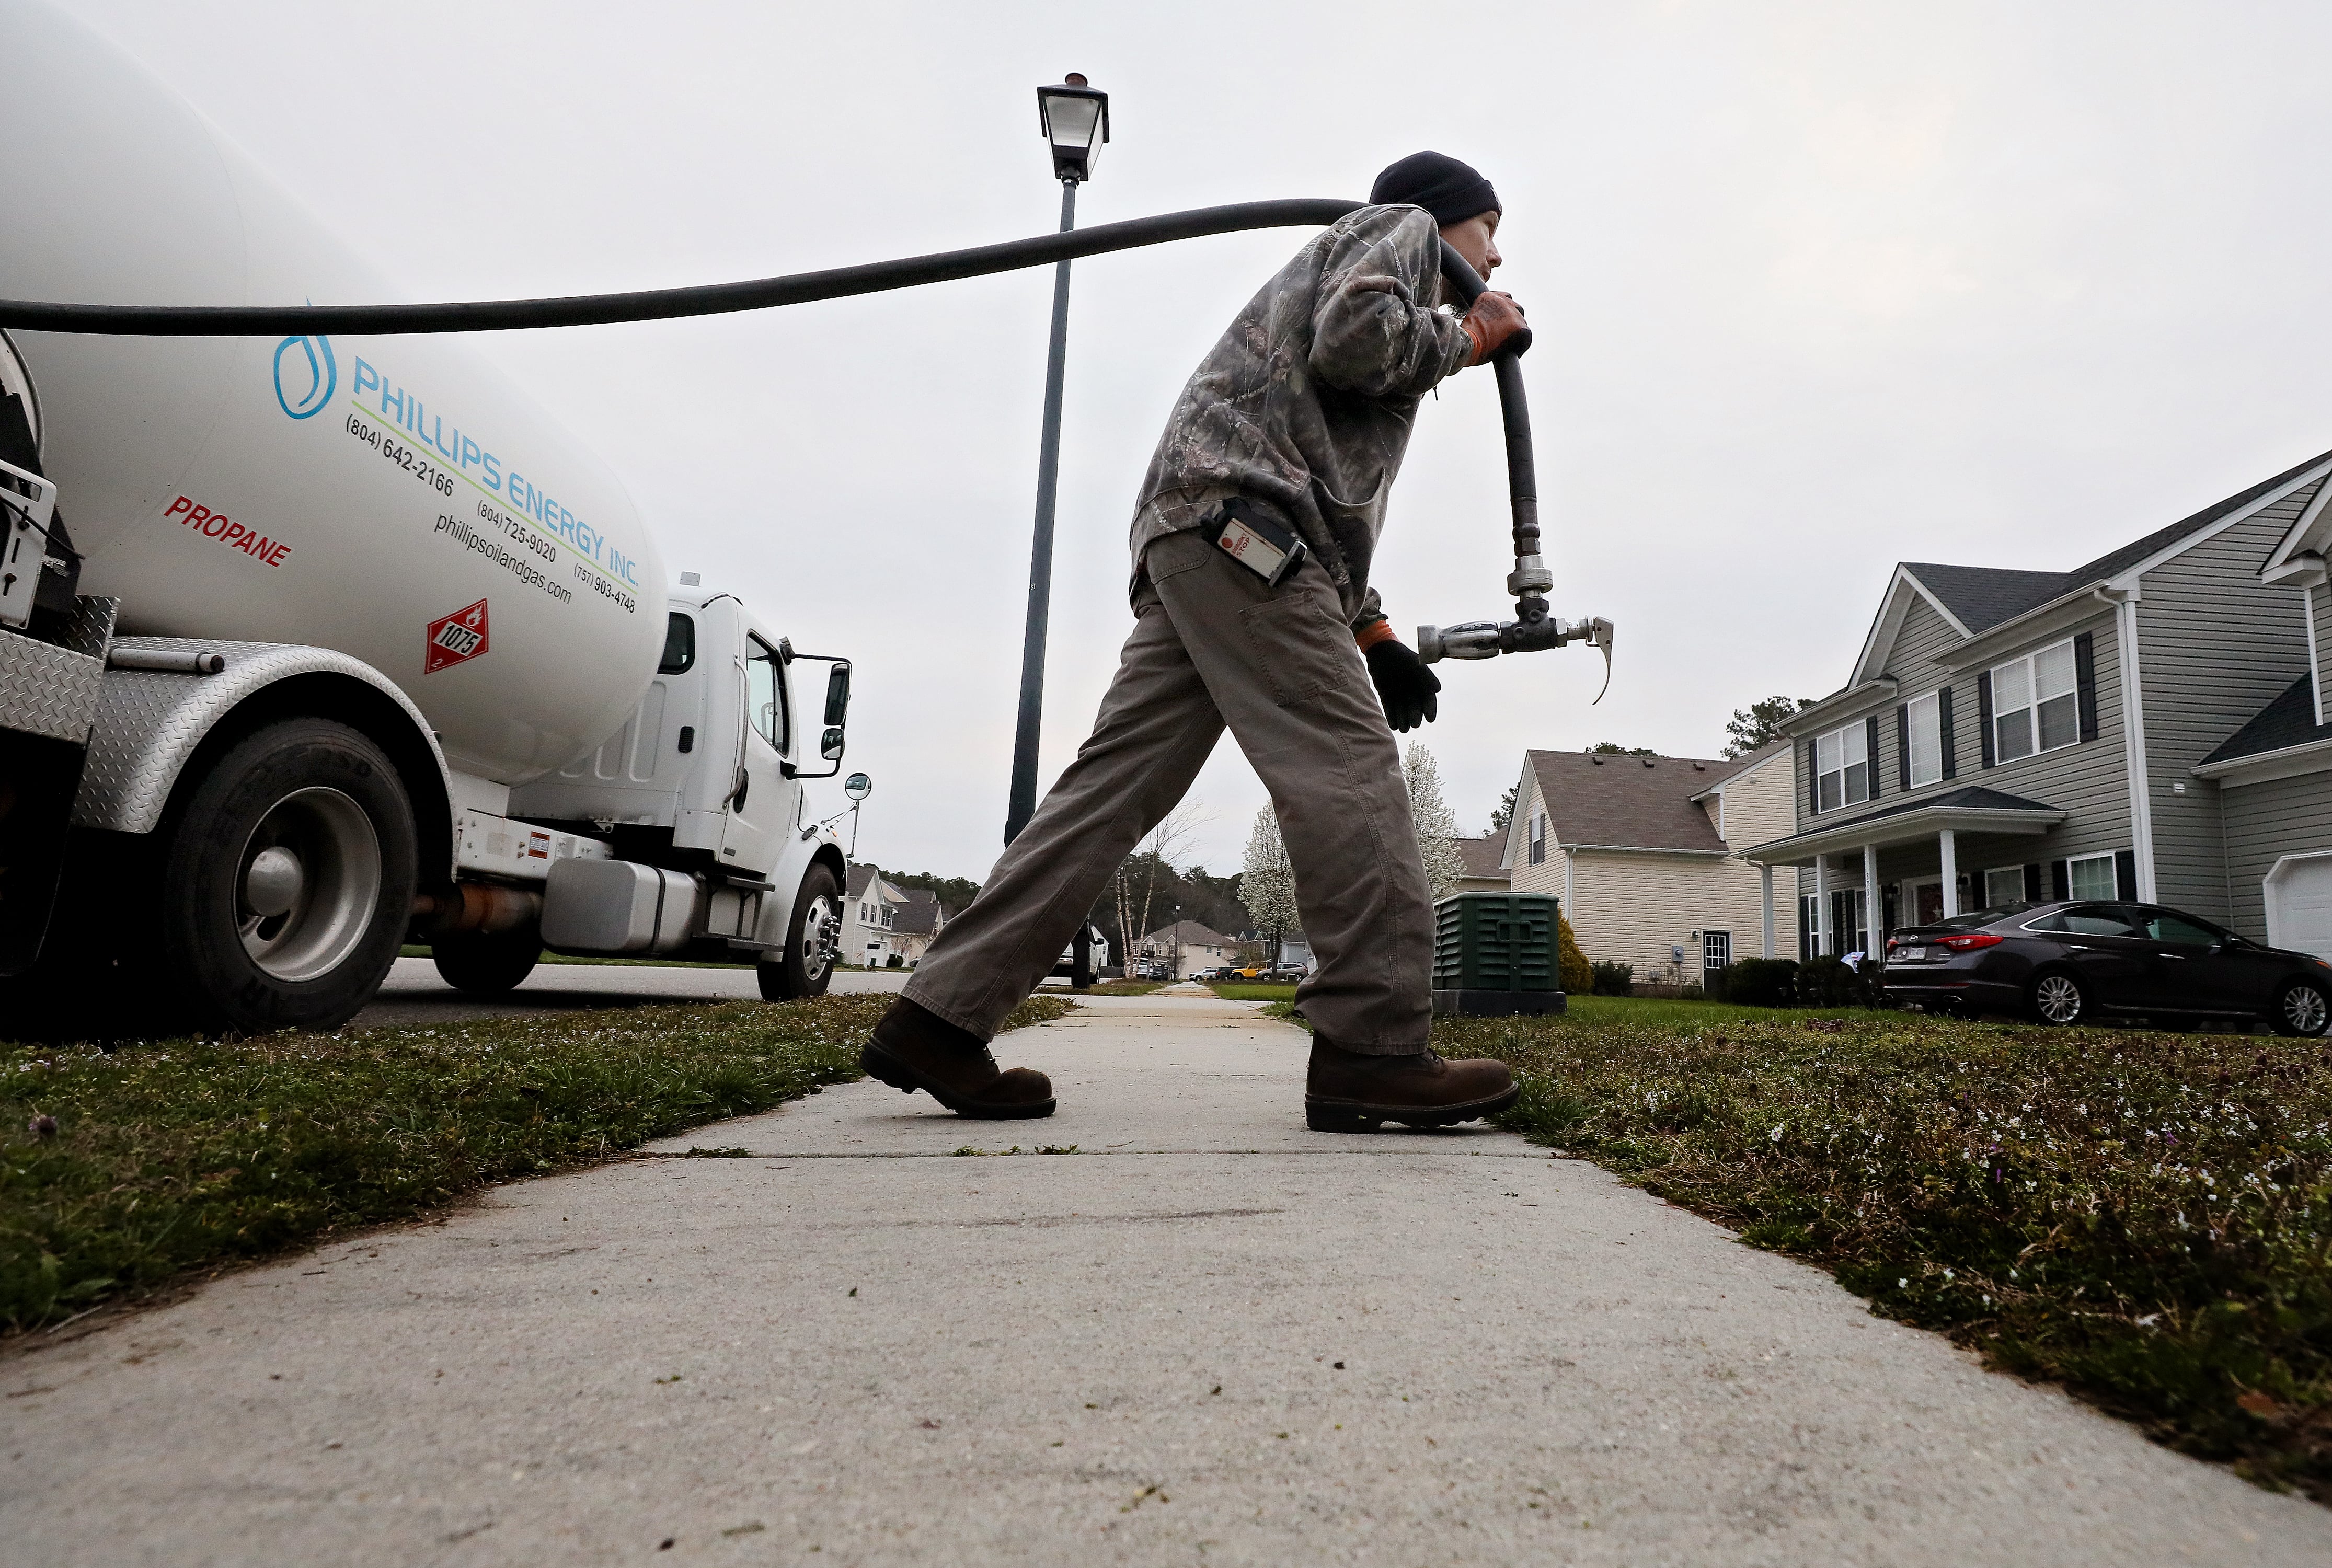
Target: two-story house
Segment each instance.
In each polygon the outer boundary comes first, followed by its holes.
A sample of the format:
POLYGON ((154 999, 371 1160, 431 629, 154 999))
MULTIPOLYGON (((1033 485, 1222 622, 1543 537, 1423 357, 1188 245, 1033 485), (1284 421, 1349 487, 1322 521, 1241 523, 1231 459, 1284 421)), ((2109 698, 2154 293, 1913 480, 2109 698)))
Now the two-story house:
MULTIPOLYGON (((1591 960, 1630 963, 1640 980, 1655 985, 1701 983, 1706 971, 1773 947, 1771 874, 1746 862, 1744 848, 1784 833, 1792 822, 1792 748, 1782 743, 1734 760, 1527 751, 1500 857, 1514 893, 1553 893, 1582 951, 1591 960)), ((1779 940, 1795 942, 1794 919, 1783 912, 1779 940)))
POLYGON ((1803 953, 1873 951, 1891 929, 2018 899, 2093 897, 2160 901, 2267 939, 2259 863, 2287 865, 2282 880, 2319 885, 2289 870, 2288 856, 2332 847, 2332 823, 2280 801, 2323 798, 2288 783, 2310 741, 2291 726, 2291 705, 2312 690, 2310 617, 2321 607, 2320 567, 2290 569, 2319 525, 2332 460, 2328 453, 2068 572, 1902 562, 1895 570, 1846 685, 1788 722, 1800 765, 1792 831, 1749 852, 1763 865, 1795 867, 1803 953))
POLYGON ((850 864, 844 894, 842 927, 837 942, 837 956, 842 962, 873 968, 887 967, 895 953, 904 961, 905 950, 895 938, 899 913, 909 902, 909 894, 885 880, 874 865, 850 864))

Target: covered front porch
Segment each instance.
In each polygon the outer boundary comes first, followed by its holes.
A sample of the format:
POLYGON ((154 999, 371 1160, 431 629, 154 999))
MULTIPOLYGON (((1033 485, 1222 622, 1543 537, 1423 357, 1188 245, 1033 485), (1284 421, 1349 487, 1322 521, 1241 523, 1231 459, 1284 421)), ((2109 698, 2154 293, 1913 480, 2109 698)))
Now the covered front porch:
POLYGON ((1751 848, 1744 857, 1761 869, 1763 957, 1773 958, 1775 867, 1812 868, 1813 897, 1806 923, 1812 952, 1842 956, 1857 951, 1883 952, 1887 933, 1893 929, 1951 917, 1993 902, 1985 880, 2016 874, 2015 896, 2040 898, 2044 890, 2029 885, 2039 867, 2021 862, 1993 867, 2001 846, 1993 841, 2035 839, 2066 820, 2067 812, 2044 803, 1980 787, 1969 787, 1793 834, 1751 848), (1963 872, 1963 852, 1971 846, 1982 852, 1963 872))

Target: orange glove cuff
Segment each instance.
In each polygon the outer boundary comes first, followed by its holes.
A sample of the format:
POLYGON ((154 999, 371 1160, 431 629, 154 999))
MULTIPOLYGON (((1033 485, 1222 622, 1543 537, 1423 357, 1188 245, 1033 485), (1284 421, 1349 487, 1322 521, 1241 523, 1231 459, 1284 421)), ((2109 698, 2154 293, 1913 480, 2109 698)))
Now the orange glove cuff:
POLYGON ((1363 651, 1380 643, 1397 640, 1397 636, 1387 620, 1378 619, 1357 630, 1354 635, 1356 645, 1363 651))

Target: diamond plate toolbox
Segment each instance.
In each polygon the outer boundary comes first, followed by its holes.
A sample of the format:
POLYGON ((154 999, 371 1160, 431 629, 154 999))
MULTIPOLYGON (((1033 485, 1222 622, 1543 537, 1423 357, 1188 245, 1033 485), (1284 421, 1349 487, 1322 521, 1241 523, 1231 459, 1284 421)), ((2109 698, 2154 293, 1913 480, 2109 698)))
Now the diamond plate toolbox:
POLYGON ((105 667, 102 659, 9 632, 0 631, 0 731, 11 730, 78 744, 87 744, 99 706, 105 667))

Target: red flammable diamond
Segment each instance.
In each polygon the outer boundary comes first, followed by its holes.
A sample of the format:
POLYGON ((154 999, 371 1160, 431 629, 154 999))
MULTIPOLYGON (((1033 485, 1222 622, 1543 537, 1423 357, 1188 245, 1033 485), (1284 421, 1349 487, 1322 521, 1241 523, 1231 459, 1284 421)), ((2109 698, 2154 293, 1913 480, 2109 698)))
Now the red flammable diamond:
POLYGON ((424 674, 434 673, 483 655, 489 651, 488 602, 483 598, 473 605, 427 625, 424 674))

